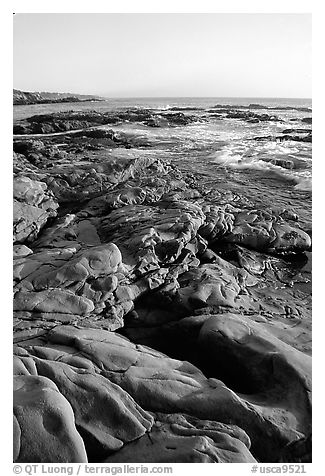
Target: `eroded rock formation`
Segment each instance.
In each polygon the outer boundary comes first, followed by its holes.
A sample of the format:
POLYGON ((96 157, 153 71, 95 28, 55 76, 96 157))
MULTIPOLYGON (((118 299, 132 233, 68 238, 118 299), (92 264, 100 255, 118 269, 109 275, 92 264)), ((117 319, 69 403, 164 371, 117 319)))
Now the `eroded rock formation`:
MULTIPOLYGON (((150 144, 130 136, 88 130, 83 134, 37 139, 18 139, 14 146, 14 241, 14 412, 15 462, 252 462, 303 461, 309 451, 302 442, 310 440, 311 405, 309 256, 311 249, 310 234, 294 209, 272 207, 263 210, 252 198, 221 187, 204 187, 197 177, 150 152, 150 144), (132 149, 136 143, 136 151, 124 156, 111 153, 115 148, 132 149), (149 153, 136 154, 141 148, 149 153)), ((193 118, 181 112, 162 113, 158 119, 149 110, 108 114, 87 114, 86 125, 124 120, 141 121, 149 126, 192 122, 193 118)), ((83 114, 73 116, 31 118, 26 130, 46 132, 84 127, 83 114)))

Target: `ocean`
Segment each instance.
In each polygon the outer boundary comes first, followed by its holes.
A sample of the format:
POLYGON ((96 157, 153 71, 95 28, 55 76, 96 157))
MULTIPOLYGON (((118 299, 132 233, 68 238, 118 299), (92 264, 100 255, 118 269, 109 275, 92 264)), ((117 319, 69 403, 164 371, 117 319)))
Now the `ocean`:
POLYGON ((160 109, 167 109, 171 107, 195 107, 208 109, 216 104, 246 106, 250 104, 259 104, 268 107, 302 107, 311 108, 312 104, 311 99, 305 98, 263 98, 253 97, 249 98, 223 97, 196 97, 182 97, 178 98, 172 97, 165 97, 161 98, 158 97, 154 98, 113 98, 98 102, 87 101, 80 103, 37 104, 29 105, 20 105, 14 106, 14 120, 19 120, 37 114, 45 114, 55 112, 73 110, 97 110, 102 112, 119 109, 137 107, 160 109))

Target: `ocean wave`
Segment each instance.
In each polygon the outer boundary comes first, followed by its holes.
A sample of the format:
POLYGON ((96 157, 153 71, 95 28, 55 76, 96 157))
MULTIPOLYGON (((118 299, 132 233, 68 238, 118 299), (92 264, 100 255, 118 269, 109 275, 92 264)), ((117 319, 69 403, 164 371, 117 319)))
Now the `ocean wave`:
POLYGON ((298 148, 287 147, 279 144, 271 143, 264 146, 255 148, 241 146, 228 146, 213 154, 213 162, 221 165, 220 166, 235 170, 251 170, 258 171, 275 176, 279 179, 289 181, 295 184, 295 189, 304 191, 311 190, 311 170, 309 162, 295 156, 293 152, 299 152, 298 148))
POLYGON ((311 191, 312 189, 312 180, 311 178, 297 177, 297 183, 294 188, 297 190, 304 191, 311 191))
POLYGON ((213 106, 212 107, 212 108, 217 109, 248 109, 255 110, 259 109, 266 110, 289 111, 294 111, 312 113, 312 108, 310 107, 305 107, 299 106, 301 107, 277 105, 273 106, 262 104, 256 103, 252 103, 248 105, 240 104, 217 104, 213 106))

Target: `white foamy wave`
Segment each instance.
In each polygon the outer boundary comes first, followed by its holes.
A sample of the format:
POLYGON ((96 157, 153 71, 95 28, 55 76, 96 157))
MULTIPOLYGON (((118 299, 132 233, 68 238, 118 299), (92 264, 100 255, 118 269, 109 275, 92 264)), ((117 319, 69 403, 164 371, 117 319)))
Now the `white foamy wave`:
POLYGON ((163 105, 164 104, 160 104, 155 108, 158 110, 166 110, 166 111, 170 110, 173 106, 169 104, 163 105))
POLYGON ((269 147, 277 153, 265 154, 261 154, 260 151, 242 148, 240 153, 240 148, 233 146, 226 147, 221 151, 214 154, 213 162, 220 164, 220 166, 236 170, 251 170, 260 171, 275 176, 281 180, 287 180, 296 184, 295 189, 303 191, 307 191, 311 190, 311 170, 299 171, 295 170, 297 165, 300 169, 299 161, 289 154, 286 147, 279 147, 273 144, 269 147), (273 162, 278 161, 278 163, 273 162))
POLYGON ((280 154, 290 154, 299 152, 299 149, 296 147, 291 146, 291 147, 281 144, 277 142, 269 142, 259 147, 259 148, 261 152, 263 151, 271 153, 280 154))
POLYGON ((273 158, 292 157, 300 150, 294 146, 289 146, 275 142, 271 142, 256 144, 252 145, 250 142, 246 141, 243 143, 236 143, 225 147, 214 156, 214 161, 227 164, 240 162, 243 161, 248 162, 252 160, 254 161, 258 158, 267 158, 266 162, 269 162, 273 158))
POLYGON ((239 163, 242 159, 243 154, 235 153, 228 149, 222 151, 214 153, 214 162, 219 163, 225 166, 235 166, 239 164, 239 163))
POLYGON ((266 161, 259 158, 259 153, 255 150, 245 150, 240 153, 239 151, 233 152, 233 149, 229 148, 224 148, 223 150, 214 154, 214 162, 229 168, 238 169, 244 169, 267 170, 280 170, 283 168, 279 165, 274 164, 269 161, 266 161))
POLYGON ((312 179, 310 178, 297 178, 298 183, 296 184, 294 188, 297 190, 304 191, 311 191, 312 189, 312 179))

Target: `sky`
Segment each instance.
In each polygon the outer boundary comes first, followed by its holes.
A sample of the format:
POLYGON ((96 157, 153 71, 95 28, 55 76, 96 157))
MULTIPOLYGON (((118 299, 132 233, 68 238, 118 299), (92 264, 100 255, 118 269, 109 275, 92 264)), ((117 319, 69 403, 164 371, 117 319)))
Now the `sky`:
POLYGON ((29 91, 69 92, 83 94, 93 94, 111 97, 284 97, 311 98, 311 14, 222 14, 218 13, 170 14, 128 14, 76 14, 55 13, 47 14, 19 13, 14 16, 14 88, 29 91))

